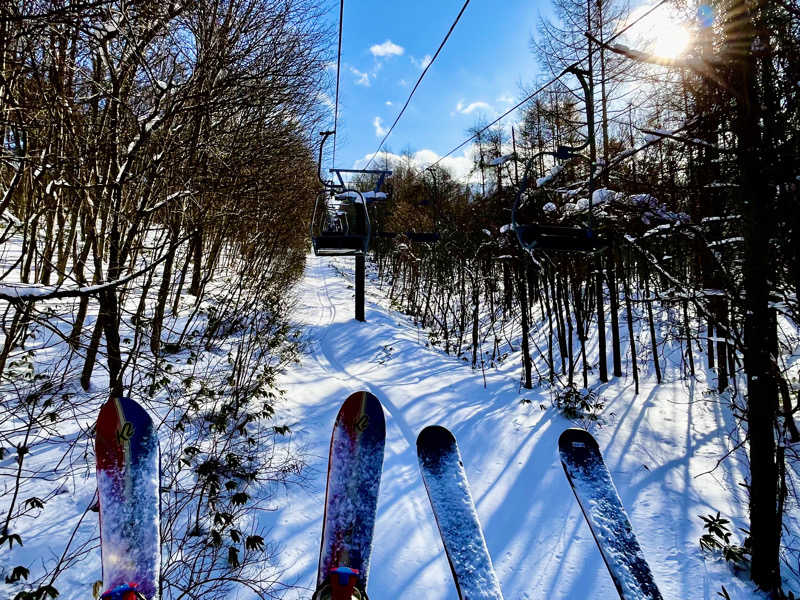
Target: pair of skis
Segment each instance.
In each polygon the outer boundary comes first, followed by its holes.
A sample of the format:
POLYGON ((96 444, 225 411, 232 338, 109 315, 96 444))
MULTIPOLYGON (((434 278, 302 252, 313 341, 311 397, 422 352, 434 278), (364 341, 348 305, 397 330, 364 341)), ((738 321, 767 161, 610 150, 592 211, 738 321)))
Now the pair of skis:
MULTIPOLYGON (((96 456, 100 513, 104 600, 153 600, 158 598, 160 571, 159 494, 159 446, 153 423, 146 411, 131 399, 117 398, 108 401, 101 409, 96 426, 96 456)), ((339 410, 331 439, 326 495, 317 583, 319 592, 331 579, 330 599, 365 596, 385 442, 385 420, 380 402, 369 392, 357 392, 349 397, 339 410)), ((455 437, 442 426, 426 427, 416 439, 420 468, 461 600, 502 600, 502 594, 480 526, 455 437)), ((559 438, 559 450, 564 470, 622 600, 643 599, 662 600, 594 438, 584 430, 568 429, 559 438)))
MULTIPOLYGON (((430 499, 459 595, 462 600, 502 600, 502 595, 483 536, 471 496, 456 440, 450 432, 442 427, 434 426, 422 430, 417 441, 418 455, 425 485, 430 499)), ((559 437, 559 450, 563 468, 622 600, 662 600, 658 590, 595 439, 583 429, 568 429, 559 437)))
MULTIPOLYGON (((449 431, 434 425, 422 431, 417 440, 418 455, 425 485, 430 499, 459 595, 462 600, 502 600, 502 595, 484 539, 471 496, 456 440, 449 431)), ((662 600, 651 573, 595 440, 586 430, 568 429, 559 437, 559 452, 565 472, 622 600, 662 600)))
MULTIPOLYGON (((357 392, 346 400, 338 414, 331 439, 324 520, 315 598, 348 600, 365 595, 384 449, 385 423, 380 402, 369 392, 357 392), (352 595, 354 586, 360 590, 360 595, 352 595), (323 589, 330 589, 329 595, 318 594, 323 589)), ((502 600, 502 594, 479 522, 456 440, 448 430, 438 425, 424 428, 417 438, 417 450, 420 467, 460 600, 502 600)), ((565 472, 622 600, 662 600, 595 439, 587 431, 569 428, 559 438, 559 451, 565 472)))
MULTIPOLYGON (((113 398, 102 406, 96 424, 96 470, 99 500, 103 586, 102 600, 156 600, 159 596, 160 559, 159 500, 160 463, 158 439, 152 420, 139 404, 127 398, 113 398)), ((350 395, 339 411, 331 440, 324 523, 320 554, 319 583, 323 584, 331 571, 335 579, 337 595, 350 600, 350 592, 345 597, 341 589, 351 590, 357 582, 366 583, 382 465, 385 434, 383 410, 378 400, 366 391, 350 395)))
MULTIPOLYGON (((159 493, 160 460, 157 435, 151 418, 139 404, 127 398, 113 398, 101 407, 96 424, 96 469, 99 503, 104 600, 156 600, 159 596, 160 562, 159 493)), ((351 599, 356 584, 363 593, 366 585, 385 443, 385 424, 382 406, 374 395, 358 391, 347 399, 338 413, 331 439, 323 534, 321 540, 318 585, 323 586, 332 574, 333 588, 327 597, 351 599)))

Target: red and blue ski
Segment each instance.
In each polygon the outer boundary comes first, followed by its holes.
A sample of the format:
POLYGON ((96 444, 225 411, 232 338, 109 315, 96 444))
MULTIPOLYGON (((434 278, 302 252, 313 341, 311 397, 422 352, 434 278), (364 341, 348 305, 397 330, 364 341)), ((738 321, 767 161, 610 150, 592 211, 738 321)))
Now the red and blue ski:
POLYGON ((559 439, 559 450, 563 467, 570 484, 622 600, 663 600, 618 494, 610 474, 604 462, 596 440, 583 429, 568 429, 562 433, 559 439))
POLYGON ((127 398, 112 398, 101 407, 96 426, 96 469, 99 498, 103 585, 106 592, 102 598, 126 600, 130 598, 153 600, 159 596, 160 558, 159 502, 160 461, 158 440, 151 418, 139 404, 127 398))
POLYGON ((314 598, 362 598, 366 589, 370 557, 384 453, 385 437, 385 420, 382 406, 375 396, 364 390, 349 396, 340 409, 334 425, 330 446, 325 505, 316 591, 314 598))
POLYGON ((440 533, 460 600, 502 600, 502 592, 485 541, 472 498, 457 443, 451 432, 440 426, 428 426, 417 437, 417 453, 423 479, 440 533))

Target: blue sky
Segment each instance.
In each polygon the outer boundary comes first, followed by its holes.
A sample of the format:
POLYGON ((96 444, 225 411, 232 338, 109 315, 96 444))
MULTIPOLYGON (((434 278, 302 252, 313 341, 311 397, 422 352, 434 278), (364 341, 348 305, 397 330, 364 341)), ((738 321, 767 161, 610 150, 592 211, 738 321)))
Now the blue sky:
MULTIPOLYGON (((529 84, 537 75, 538 65, 528 46, 540 17, 550 9, 548 0, 506 0, 502 1, 472 0, 442 52, 426 75, 405 113, 387 141, 386 149, 397 154, 409 149, 418 153, 419 163, 431 162, 465 139, 467 130, 481 116, 492 119, 517 102, 521 96, 520 83, 529 84)), ((336 162, 338 167, 350 168, 364 164, 364 156, 371 156, 401 108, 423 68, 425 57, 433 55, 463 4, 463 0, 405 0, 397 2, 381 2, 374 0, 345 0, 336 162)), ((456 171, 462 171, 466 164, 463 150, 447 165, 456 171)), ((337 1, 329 14, 338 20, 337 1)))

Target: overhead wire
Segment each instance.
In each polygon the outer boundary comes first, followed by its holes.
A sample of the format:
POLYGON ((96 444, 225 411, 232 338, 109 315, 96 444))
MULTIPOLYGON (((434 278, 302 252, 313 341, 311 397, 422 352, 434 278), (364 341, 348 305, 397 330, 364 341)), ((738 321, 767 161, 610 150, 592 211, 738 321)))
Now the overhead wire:
POLYGON ((461 148, 507 116, 513 112, 548 87, 560 79, 566 73, 568 69, 579 63, 574 63, 564 69, 560 74, 554 77, 546 83, 538 88, 517 104, 498 117, 493 121, 469 137, 428 166, 425 170, 433 168, 443 160, 461 148))
POLYGON ((336 80, 335 103, 334 123, 333 146, 333 151, 332 158, 333 166, 335 166, 336 144, 338 124, 338 110, 339 96, 340 74, 342 40, 343 22, 343 12, 344 0, 340 0, 340 12, 338 36, 338 46, 337 59, 336 80))
POLYGON ((612 41, 624 33, 634 25, 641 21, 661 6, 668 2, 670 0, 662 0, 656 4, 629 24, 619 31, 613 35, 610 39, 605 42, 607 44, 611 43, 612 41))
MULTIPOLYGON (((571 69, 579 65, 581 61, 576 61, 568 66, 559 73, 526 97, 514 106, 509 109, 483 128, 476 132, 425 168, 427 170, 432 168, 487 130, 529 101, 544 90, 559 80, 571 69)), ((609 44, 636 24, 641 21, 670 0, 661 0, 659 2, 636 19, 617 32, 604 43, 609 44)))
POLYGON ((422 72, 402 108, 399 112, 393 123, 382 139, 378 147, 364 168, 368 169, 378 154, 394 128, 397 124, 408 106, 415 92, 428 71, 440 53, 459 21, 465 10, 469 4, 470 0, 466 0, 458 14, 435 53, 422 72))

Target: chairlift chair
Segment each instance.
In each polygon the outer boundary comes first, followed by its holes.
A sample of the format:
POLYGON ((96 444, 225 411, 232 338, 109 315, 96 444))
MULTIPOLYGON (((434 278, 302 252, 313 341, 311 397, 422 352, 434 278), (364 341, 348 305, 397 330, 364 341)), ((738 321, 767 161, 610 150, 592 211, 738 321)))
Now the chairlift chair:
POLYGON ((518 189, 512 211, 512 225, 521 246, 528 250, 536 249, 569 252, 595 252, 603 249, 608 245, 592 227, 592 201, 594 170, 593 160, 580 153, 585 148, 591 145, 594 134, 593 99, 592 89, 588 79, 590 72, 578 67, 576 63, 566 70, 576 76, 584 92, 587 109, 587 126, 588 136, 585 143, 577 147, 565 146, 558 146, 555 152, 540 151, 529 163, 526 174, 518 189), (558 160, 569 160, 573 158, 579 158, 589 162, 589 196, 588 227, 583 228, 533 223, 523 224, 518 222, 519 211, 521 207, 523 195, 529 186, 528 171, 537 158, 544 154, 552 155, 558 160))
MULTIPOLYGON (((596 252, 605 248, 607 243, 591 225, 591 200, 589 208, 589 227, 581 227, 535 223, 519 223, 520 210, 524 202, 523 197, 529 186, 530 177, 526 174, 518 188, 512 210, 512 228, 516 234, 519 244, 527 250, 543 250, 561 252, 596 252)), ((576 156, 574 152, 577 148, 559 147, 558 152, 552 154, 557 158, 570 158, 576 156)))
POLYGON ((593 229, 587 228, 532 223, 525 225, 516 224, 515 229, 519 241, 522 246, 530 250, 537 249, 555 251, 594 252, 603 248, 606 244, 593 229))
POLYGON ((347 189, 337 193, 326 190, 317 195, 311 226, 311 233, 313 249, 316 256, 354 256, 367 254, 370 238, 370 221, 366 203, 360 192, 347 189), (331 209, 335 203, 336 207, 333 212, 341 225, 341 230, 329 226, 331 209))
POLYGON ((440 241, 440 233, 435 231, 433 232, 412 232, 410 231, 405 234, 411 242, 424 243, 434 243, 440 241))

